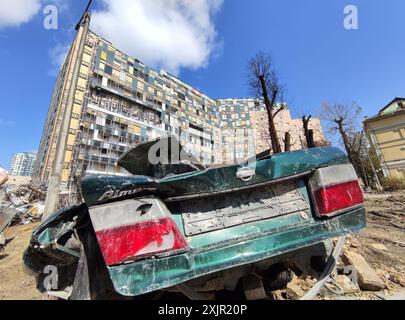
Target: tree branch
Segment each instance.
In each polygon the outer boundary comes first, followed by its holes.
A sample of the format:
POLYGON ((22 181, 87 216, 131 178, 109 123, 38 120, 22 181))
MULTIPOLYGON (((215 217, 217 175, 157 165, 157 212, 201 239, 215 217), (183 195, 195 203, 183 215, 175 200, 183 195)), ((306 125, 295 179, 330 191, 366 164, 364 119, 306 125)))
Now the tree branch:
POLYGON ((274 114, 273 117, 275 118, 277 115, 279 113, 285 109, 285 107, 283 106, 277 110, 274 114))

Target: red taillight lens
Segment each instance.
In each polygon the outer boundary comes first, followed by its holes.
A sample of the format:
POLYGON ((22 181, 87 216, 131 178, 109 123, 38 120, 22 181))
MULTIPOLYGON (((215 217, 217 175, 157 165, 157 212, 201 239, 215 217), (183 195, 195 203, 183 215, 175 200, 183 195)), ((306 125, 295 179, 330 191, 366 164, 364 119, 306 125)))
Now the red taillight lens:
POLYGON ((358 181, 352 181, 341 184, 324 187, 314 192, 314 196, 318 212, 322 216, 327 216, 347 208, 362 204, 364 201, 362 192, 359 185, 358 181))
POLYGON ((133 260, 139 257, 148 256, 166 252, 176 251, 188 247, 186 243, 174 222, 169 218, 163 219, 126 226, 113 229, 100 231, 96 233, 100 248, 103 253, 107 265, 113 265, 122 263, 128 260, 133 260))
POLYGON ((102 254, 107 265, 115 265, 165 253, 172 254, 187 249, 188 245, 168 210, 159 199, 146 199, 142 200, 129 200, 101 206, 90 209, 90 214, 102 254), (147 210, 139 210, 139 208, 147 208, 147 210))
POLYGON ((318 169, 310 179, 310 188, 312 193, 312 197, 314 201, 316 214, 321 217, 329 217, 343 212, 347 210, 361 205, 364 201, 363 194, 359 184, 357 176, 352 165, 348 164, 318 169))

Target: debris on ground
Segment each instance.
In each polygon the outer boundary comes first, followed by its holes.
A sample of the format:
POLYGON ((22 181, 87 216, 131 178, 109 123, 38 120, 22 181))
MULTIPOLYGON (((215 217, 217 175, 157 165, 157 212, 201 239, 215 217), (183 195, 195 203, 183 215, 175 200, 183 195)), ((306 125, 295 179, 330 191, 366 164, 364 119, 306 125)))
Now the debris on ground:
MULTIPOLYGON (((355 254, 361 257, 379 278, 384 285, 380 291, 370 291, 360 287, 360 283, 355 283, 351 273, 343 270, 351 265, 345 264, 343 256, 338 261, 337 274, 333 274, 333 280, 341 290, 330 290, 333 283, 329 283, 317 298, 321 300, 382 300, 405 299, 405 230, 392 225, 391 221, 397 221, 396 224, 403 224, 405 211, 405 193, 393 193, 365 194, 368 224, 366 228, 357 234, 347 236, 344 252, 349 252, 351 257, 355 254)), ((33 231, 37 224, 33 223, 26 225, 17 224, 5 230, 5 239, 13 239, 0 254, 0 276, 2 280, 2 286, 0 286, 0 299, 49 299, 46 295, 41 294, 36 288, 35 279, 24 274, 22 267, 21 258, 33 231)), ((315 278, 310 277, 302 278, 293 275, 293 281, 287 288, 273 291, 271 299, 275 300, 298 299, 305 295, 316 282, 315 278)), ((0 203, 6 200, 1 197, 1 187, 0 190, 0 203)), ((44 202, 38 199, 38 203, 42 204, 44 202)))
POLYGON ((351 294, 358 293, 360 290, 359 286, 353 282, 352 281, 348 276, 344 275, 337 275, 335 278, 336 283, 340 286, 339 287, 343 289, 345 294, 351 294))
MULTIPOLYGON (((366 193, 365 198, 368 224, 366 228, 359 233, 349 235, 346 240, 344 251, 337 263, 337 269, 321 291, 317 299, 326 300, 381 300, 404 299, 405 273, 405 192, 397 192, 393 193, 366 193)), ((284 290, 279 290, 272 293, 272 300, 299 299, 314 285, 316 279, 308 277, 304 279, 294 276, 292 280, 284 290)))
POLYGON ((370 245, 372 246, 372 247, 377 250, 384 251, 388 251, 387 247, 385 245, 378 243, 374 243, 370 245))
POLYGON ((390 275, 389 280, 392 281, 392 282, 402 286, 403 287, 405 287, 405 276, 398 274, 392 274, 394 275, 390 275))
MULTIPOLYGON (((344 297, 328 293, 328 299, 379 299, 396 299, 404 294, 403 288, 405 286, 405 193, 404 191, 389 193, 365 193, 365 201, 367 216, 367 227, 359 233, 347 236, 344 254, 342 255, 340 263, 342 269, 354 266, 358 273, 358 284, 360 288, 359 292, 349 292, 350 290, 346 285, 344 297), (371 277, 366 284, 366 275, 371 277)), ((339 285, 343 279, 336 278, 339 285)), ((350 281, 351 275, 347 274, 350 281)))
POLYGON ((288 299, 293 300, 297 300, 304 296, 306 292, 305 292, 303 288, 304 284, 304 280, 300 279, 295 275, 294 274, 292 281, 291 281, 287 284, 286 295, 288 299))
POLYGON ((350 265, 353 266, 357 273, 357 278, 360 289, 367 291, 379 291, 384 289, 385 285, 384 283, 373 269, 369 265, 364 258, 360 255, 354 252, 350 251, 344 251, 342 258, 346 265, 350 265))
POLYGON ((24 225, 32 223, 39 222, 41 219, 45 208, 44 203, 46 195, 43 191, 37 189, 30 185, 25 185, 16 187, 8 184, 4 184, 7 180, 5 175, 2 176, 3 185, 0 185, 0 251, 8 244, 8 240, 5 234, 6 229, 10 226, 19 225, 24 225))
POLYGON ((11 225, 20 224, 26 224, 40 221, 45 208, 44 203, 46 194, 40 190, 38 190, 33 187, 29 185, 16 187, 6 185, 0 188, 0 208, 8 208, 16 210, 17 212, 11 224, 11 225))

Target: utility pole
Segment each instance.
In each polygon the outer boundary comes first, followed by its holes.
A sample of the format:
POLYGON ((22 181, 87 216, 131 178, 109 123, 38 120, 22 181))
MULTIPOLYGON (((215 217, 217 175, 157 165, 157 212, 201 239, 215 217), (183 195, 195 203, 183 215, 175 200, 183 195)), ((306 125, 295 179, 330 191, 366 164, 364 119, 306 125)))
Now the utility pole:
MULTIPOLYGON (((86 10, 78 25, 78 32, 72 48, 72 58, 71 67, 73 67, 72 77, 69 88, 67 100, 64 111, 57 143, 55 157, 49 182, 45 204, 45 210, 43 216, 44 220, 57 210, 59 200, 60 192, 61 175, 63 171, 67 141, 69 130, 72 113, 74 99, 78 78, 82 58, 85 44, 89 30, 90 18, 90 13, 86 10)), ((67 77, 69 77, 69 70, 68 70, 67 77)))

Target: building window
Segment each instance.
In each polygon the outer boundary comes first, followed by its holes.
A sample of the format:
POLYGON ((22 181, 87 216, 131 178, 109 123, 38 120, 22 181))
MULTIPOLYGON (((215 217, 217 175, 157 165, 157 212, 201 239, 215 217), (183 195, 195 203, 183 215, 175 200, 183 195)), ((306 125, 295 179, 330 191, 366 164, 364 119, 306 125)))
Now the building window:
POLYGON ((113 69, 111 66, 105 65, 105 67, 104 72, 110 75, 112 75, 113 69))

